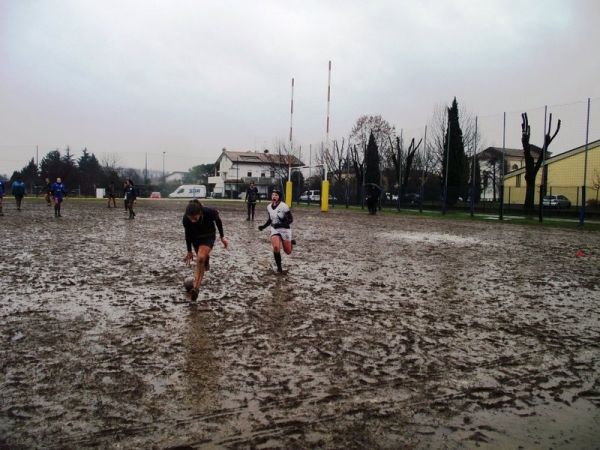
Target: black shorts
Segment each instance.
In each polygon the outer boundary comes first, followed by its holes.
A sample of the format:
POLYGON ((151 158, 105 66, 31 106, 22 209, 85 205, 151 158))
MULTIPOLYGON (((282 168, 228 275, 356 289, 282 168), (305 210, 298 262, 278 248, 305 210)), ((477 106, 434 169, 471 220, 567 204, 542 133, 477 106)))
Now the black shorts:
POLYGON ((201 238, 192 242, 192 245, 196 253, 197 253, 200 246, 207 246, 211 248, 212 249, 214 245, 216 239, 216 235, 211 237, 201 238))

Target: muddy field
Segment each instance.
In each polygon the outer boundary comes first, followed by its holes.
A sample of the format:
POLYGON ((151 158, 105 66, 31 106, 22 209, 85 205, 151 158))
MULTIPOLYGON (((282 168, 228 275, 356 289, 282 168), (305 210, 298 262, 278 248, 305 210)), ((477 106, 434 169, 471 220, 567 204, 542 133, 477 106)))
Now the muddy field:
POLYGON ((467 448, 599 448, 600 432, 600 233, 391 215, 371 216, 338 208, 324 215, 313 208, 295 208, 294 237, 299 241, 292 257, 284 257, 285 275, 273 274, 267 233, 255 228, 266 217, 261 203, 258 223, 246 222, 242 203, 219 206, 231 249, 216 245, 198 302, 188 302, 181 281, 193 271, 181 263, 185 252, 181 215, 186 203, 173 201, 139 201, 137 219, 129 221, 122 208, 107 209, 104 202, 67 199, 58 220, 42 201, 27 199, 20 214, 7 197, 0 244, 0 448, 467 448))

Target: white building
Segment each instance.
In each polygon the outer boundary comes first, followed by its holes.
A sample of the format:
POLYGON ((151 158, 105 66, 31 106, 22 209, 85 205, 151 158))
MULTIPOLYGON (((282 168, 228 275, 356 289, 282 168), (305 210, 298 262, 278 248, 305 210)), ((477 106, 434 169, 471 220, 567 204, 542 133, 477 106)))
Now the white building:
MULTIPOLYGON (((495 147, 489 147, 477 154, 480 163, 481 177, 483 185, 481 192, 481 200, 492 200, 496 201, 499 197, 499 191, 502 178, 502 172, 507 173, 525 167, 525 158, 523 149, 518 149, 495 147), (502 162, 504 162, 504 170, 502 167, 502 162)), ((535 145, 531 145, 532 154, 536 161, 543 150, 535 145)), ((547 152, 549 156, 551 152, 547 152)))
POLYGON ((272 154, 267 151, 261 152, 238 152, 224 149, 215 164, 215 174, 208 178, 209 189, 216 197, 238 198, 239 194, 245 192, 249 183, 254 182, 262 197, 267 196, 271 187, 281 187, 281 178, 287 174, 288 167, 300 167, 304 165, 299 159, 294 156, 272 154))

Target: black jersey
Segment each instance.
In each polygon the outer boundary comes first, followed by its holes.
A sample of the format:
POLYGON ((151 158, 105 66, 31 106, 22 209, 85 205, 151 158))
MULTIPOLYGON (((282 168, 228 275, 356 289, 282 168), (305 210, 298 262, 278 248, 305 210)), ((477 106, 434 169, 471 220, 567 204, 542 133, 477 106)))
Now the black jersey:
POLYGON ((246 192, 246 201, 250 203, 256 203, 257 200, 259 195, 257 186, 252 188, 248 187, 247 191, 246 192))
POLYGON ((210 238, 214 238, 216 235, 216 229, 218 229, 221 239, 224 235, 223 226, 218 211, 215 209, 206 207, 202 207, 202 217, 196 222, 192 222, 185 214, 182 221, 185 230, 185 234, 187 250, 191 252, 192 243, 201 239, 210 238))

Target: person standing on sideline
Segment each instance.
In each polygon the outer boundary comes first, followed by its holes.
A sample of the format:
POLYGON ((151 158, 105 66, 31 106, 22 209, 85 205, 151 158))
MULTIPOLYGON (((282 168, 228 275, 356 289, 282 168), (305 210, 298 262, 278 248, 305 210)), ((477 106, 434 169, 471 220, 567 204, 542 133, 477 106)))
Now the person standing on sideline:
POLYGON ((61 205, 66 194, 65 187, 60 177, 57 177, 56 181, 51 185, 51 192, 54 204, 54 211, 55 217, 61 217, 61 205))
POLYGON ((21 206, 23 198, 25 194, 25 183, 22 181, 20 176, 15 179, 15 180, 12 184, 11 189, 16 201, 17 210, 21 212, 21 206))
POLYGON ((228 240, 224 237, 223 225, 218 212, 216 209, 205 207, 195 198, 188 203, 182 222, 185 232, 185 236, 187 251, 184 261, 188 266, 193 259, 192 247, 196 254, 196 267, 193 287, 191 291, 191 298, 195 301, 199 294, 199 290, 205 273, 210 267, 209 263, 210 255, 216 239, 216 230, 218 230, 221 242, 226 249, 228 246, 228 240))
POLYGON ((126 200, 127 208, 129 212, 129 220, 134 219, 136 214, 133 210, 134 204, 137 198, 137 194, 136 189, 134 183, 131 179, 127 179, 127 186, 125 190, 125 196, 126 200))
POLYGON ((125 212, 128 212, 127 194, 128 184, 128 180, 125 180, 123 183, 123 196, 124 206, 125 212))
POLYGON ((116 196, 115 187, 113 182, 111 182, 108 187, 107 190, 108 204, 108 208, 111 208, 111 199, 113 204, 114 208, 116 208, 116 196))
POLYGON ((247 221, 254 220, 256 203, 259 199, 259 195, 258 190, 254 183, 255 182, 251 182, 246 192, 246 198, 245 200, 247 204, 247 221))
POLYGON ((367 183, 367 187, 368 191, 367 198, 366 200, 370 216, 371 215, 376 215, 377 211, 377 208, 381 193, 381 188, 377 184, 373 183, 367 183))
POLYGON ((0 216, 4 216, 2 208, 3 199, 5 192, 5 187, 3 182, 0 178, 0 216))
POLYGON ((293 217, 289 208, 285 203, 280 200, 281 194, 280 190, 273 190, 271 196, 272 202, 267 206, 268 218, 267 222, 257 228, 262 231, 270 225, 270 235, 274 258, 277 266, 277 272, 283 273, 281 254, 280 252, 282 247, 284 252, 288 255, 292 253, 295 242, 292 238, 292 234, 290 226, 293 221, 293 217))
POLYGON ((49 179, 50 178, 45 178, 45 191, 46 191, 45 195, 45 199, 48 207, 50 207, 52 202, 51 199, 52 195, 51 188, 52 184, 49 179))

